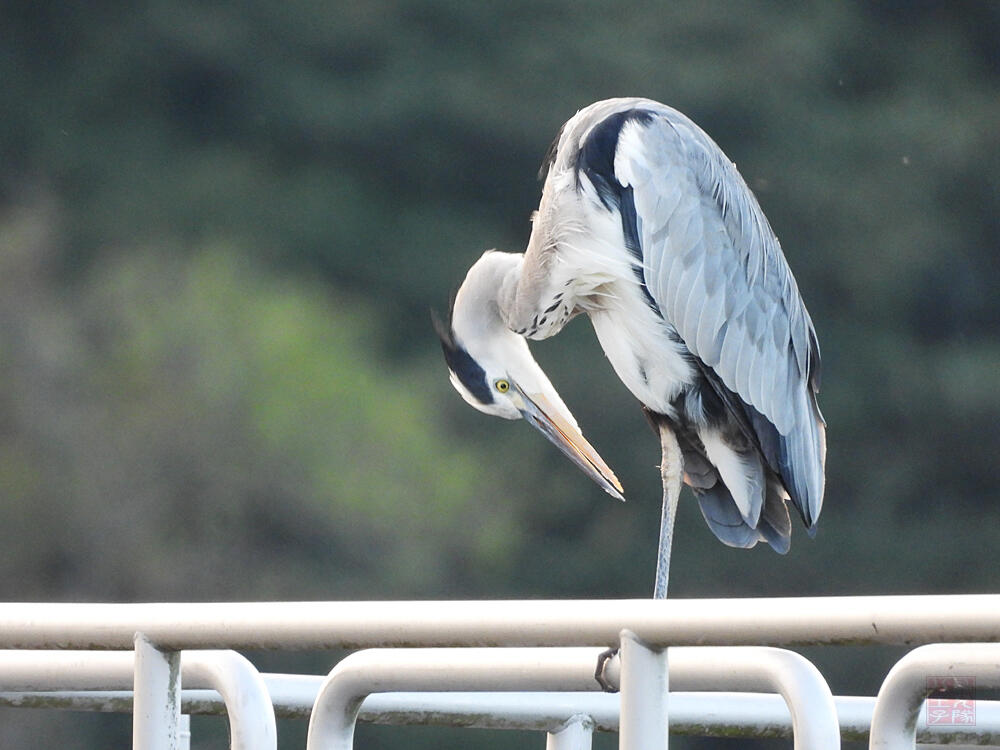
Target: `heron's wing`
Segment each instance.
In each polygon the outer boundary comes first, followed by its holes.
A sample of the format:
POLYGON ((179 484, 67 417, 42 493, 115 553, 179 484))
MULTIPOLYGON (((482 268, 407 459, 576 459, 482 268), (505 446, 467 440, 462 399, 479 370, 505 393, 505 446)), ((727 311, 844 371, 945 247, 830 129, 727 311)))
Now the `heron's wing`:
POLYGON ((751 191, 718 146, 688 118, 665 107, 651 117, 636 118, 622 127, 615 156, 614 174, 622 186, 622 220, 634 219, 633 230, 640 244, 643 279, 662 316, 672 325, 709 376, 730 408, 743 408, 737 421, 749 428, 771 466, 779 473, 808 527, 819 517, 824 487, 825 429, 815 398, 819 385, 819 351, 815 332, 778 242, 751 191))

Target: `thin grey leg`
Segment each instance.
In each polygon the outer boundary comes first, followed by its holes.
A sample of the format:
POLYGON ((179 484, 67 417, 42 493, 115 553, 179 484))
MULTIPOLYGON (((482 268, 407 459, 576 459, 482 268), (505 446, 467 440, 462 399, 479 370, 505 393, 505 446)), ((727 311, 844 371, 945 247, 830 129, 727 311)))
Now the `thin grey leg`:
POLYGON ((673 531, 683 472, 683 457, 676 436, 670 427, 662 421, 658 425, 662 448, 661 472, 663 487, 663 500, 661 516, 658 555, 653 598, 660 599, 666 598, 668 585, 673 531))

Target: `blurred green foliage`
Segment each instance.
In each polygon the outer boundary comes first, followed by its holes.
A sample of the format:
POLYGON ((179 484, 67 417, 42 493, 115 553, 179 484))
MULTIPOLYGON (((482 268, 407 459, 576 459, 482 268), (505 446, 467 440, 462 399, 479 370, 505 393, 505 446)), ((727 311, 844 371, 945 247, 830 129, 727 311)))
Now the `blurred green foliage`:
MULTIPOLYGON (((657 442, 582 322, 533 348, 587 433, 624 482, 630 502, 616 505, 527 428, 476 415, 451 392, 428 319, 484 248, 522 248, 540 189, 534 174, 551 137, 575 110, 605 96, 646 95, 676 106, 699 122, 737 162, 778 232, 816 324, 824 352, 823 408, 829 423, 828 498, 816 540, 797 533, 789 556, 726 549, 714 541, 691 501, 681 507, 672 590, 680 596, 997 591, 1000 575, 990 561, 1000 510, 994 474, 1000 443, 1000 349, 996 260, 1000 230, 1000 4, 879 1, 466 4, 444 0, 322 4, 311 2, 10 2, 0 7, 0 77, 4 92, 0 132, 0 576, 7 600, 72 600, 647 596, 651 586, 659 500, 657 442)), ((894 653, 866 649, 856 654, 812 654, 839 692, 873 692, 894 653)), ((3 711, 3 747, 94 739, 73 724, 3 711)), ((455 746, 453 736, 376 730, 367 746, 455 746)))

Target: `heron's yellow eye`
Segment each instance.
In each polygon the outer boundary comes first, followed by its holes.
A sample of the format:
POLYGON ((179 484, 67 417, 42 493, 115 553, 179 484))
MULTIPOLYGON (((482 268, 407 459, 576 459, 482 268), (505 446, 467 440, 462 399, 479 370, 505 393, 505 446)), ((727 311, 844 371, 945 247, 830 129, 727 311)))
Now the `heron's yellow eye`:
POLYGON ((502 393, 506 393, 509 389, 510 385, 508 381, 503 379, 498 379, 500 380, 495 381, 495 386, 498 391, 502 393))

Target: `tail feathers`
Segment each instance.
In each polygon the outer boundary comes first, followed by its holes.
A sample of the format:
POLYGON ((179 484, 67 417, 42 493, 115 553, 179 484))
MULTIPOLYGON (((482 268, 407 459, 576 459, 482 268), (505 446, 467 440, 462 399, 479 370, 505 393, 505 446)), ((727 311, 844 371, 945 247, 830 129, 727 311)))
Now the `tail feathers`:
POLYGON ((756 545, 763 537, 757 530, 750 527, 744 520, 730 492, 720 481, 710 489, 702 491, 697 494, 701 510, 707 524, 720 541, 729 546, 741 548, 750 548, 756 545))
POLYGON ((773 477, 768 477, 765 502, 758 529, 764 538, 773 549, 781 554, 785 554, 789 551, 791 535, 791 524, 787 502, 788 496, 779 482, 773 477))
POLYGON ((752 548, 760 541, 766 541, 777 553, 786 554, 790 547, 791 525, 784 493, 776 482, 768 481, 766 499, 756 528, 751 527, 744 519, 727 487, 720 481, 708 490, 695 489, 703 516, 709 527, 719 540, 729 546, 741 548, 752 548))

